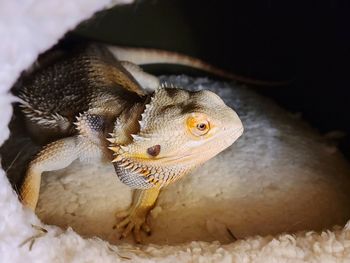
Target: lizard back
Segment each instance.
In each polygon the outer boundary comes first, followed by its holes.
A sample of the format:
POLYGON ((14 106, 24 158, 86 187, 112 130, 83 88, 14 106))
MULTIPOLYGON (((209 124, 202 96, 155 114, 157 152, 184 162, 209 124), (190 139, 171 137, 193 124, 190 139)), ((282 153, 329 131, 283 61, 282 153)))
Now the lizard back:
POLYGON ((29 126, 37 128, 45 129, 49 131, 64 134, 71 134, 74 130, 73 122, 78 114, 93 109, 102 109, 112 115, 118 116, 123 109, 141 100, 143 93, 142 89, 130 73, 126 71, 114 57, 105 47, 94 44, 73 49, 51 59, 49 64, 34 70, 31 74, 22 78, 19 82, 14 91, 17 96, 23 100, 22 106, 24 114, 29 122, 29 126))

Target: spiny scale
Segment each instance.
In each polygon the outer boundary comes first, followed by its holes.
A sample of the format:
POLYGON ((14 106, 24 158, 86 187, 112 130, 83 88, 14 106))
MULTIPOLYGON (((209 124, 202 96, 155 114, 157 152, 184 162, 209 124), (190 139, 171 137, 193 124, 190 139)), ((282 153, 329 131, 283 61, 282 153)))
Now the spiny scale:
POLYGON ((108 149, 109 149, 116 153, 118 151, 119 151, 120 148, 117 146, 118 147, 112 146, 108 147, 108 149))
POLYGON ((130 164, 124 167, 126 169, 128 169, 133 170, 130 168, 132 168, 136 165, 133 163, 128 163, 130 164))
POLYGON ((112 160, 113 163, 117 162, 122 161, 123 157, 121 155, 117 155, 115 158, 115 159, 112 160))
POLYGON ((125 160, 127 161, 123 161, 119 163, 118 162, 118 166, 123 167, 126 169, 126 165, 127 166, 130 164, 129 160, 125 160))

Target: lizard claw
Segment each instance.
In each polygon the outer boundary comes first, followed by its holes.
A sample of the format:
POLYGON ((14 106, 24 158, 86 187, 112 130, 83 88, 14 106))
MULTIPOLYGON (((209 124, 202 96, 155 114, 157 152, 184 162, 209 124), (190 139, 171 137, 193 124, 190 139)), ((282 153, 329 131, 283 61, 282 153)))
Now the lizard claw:
POLYGON ((142 239, 141 237, 141 233, 143 230, 146 234, 150 235, 151 229, 149 225, 147 224, 146 219, 151 209, 152 209, 159 194, 160 189, 159 187, 155 187, 150 189, 144 190, 135 190, 133 201, 132 205, 126 211, 118 212, 116 215, 116 217, 121 220, 116 224, 114 228, 121 230, 121 238, 128 236, 133 231, 134 238, 137 243, 141 243, 142 239))
POLYGON ((142 209, 130 209, 125 211, 119 212, 116 215, 117 219, 121 219, 121 221, 120 222, 116 224, 114 228, 117 228, 118 230, 122 230, 121 234, 120 239, 122 239, 126 237, 131 233, 129 232, 133 232, 134 238, 137 243, 141 243, 142 242, 141 233, 141 229, 149 235, 151 231, 151 230, 150 226, 146 223, 146 219, 148 212, 149 211, 145 211, 142 209))
POLYGON ((144 232, 149 236, 151 235, 151 229, 149 225, 148 226, 147 222, 144 222, 141 227, 144 232))
POLYGON ((32 223, 32 227, 38 232, 37 234, 30 237, 26 239, 21 243, 19 245, 20 247, 25 245, 25 244, 29 243, 29 250, 31 250, 34 244, 37 239, 44 236, 48 231, 42 227, 41 226, 33 225, 32 223))

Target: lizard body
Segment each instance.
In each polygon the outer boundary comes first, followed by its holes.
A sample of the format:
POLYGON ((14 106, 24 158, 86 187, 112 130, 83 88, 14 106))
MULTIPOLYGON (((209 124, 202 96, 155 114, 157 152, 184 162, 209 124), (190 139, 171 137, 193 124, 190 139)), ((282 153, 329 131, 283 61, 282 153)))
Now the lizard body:
POLYGON ((122 234, 123 238, 133 230, 136 241, 141 242, 140 229, 149 232, 150 228, 145 222, 146 216, 155 203, 161 188, 189 173, 197 166, 211 158, 232 144, 243 133, 243 127, 238 115, 216 95, 209 91, 190 92, 179 88, 172 88, 164 85, 149 93, 159 82, 132 64, 118 62, 105 46, 95 45, 88 45, 62 55, 47 67, 37 69, 23 80, 17 91, 31 133, 45 134, 59 138, 46 145, 30 163, 20 193, 20 197, 25 206, 35 210, 39 195, 41 176, 42 172, 63 169, 75 160, 112 162, 120 180, 135 190, 133 202, 129 210, 116 214, 123 220, 118 223, 117 228, 124 228, 122 234), (152 78, 149 90, 144 88, 152 78))

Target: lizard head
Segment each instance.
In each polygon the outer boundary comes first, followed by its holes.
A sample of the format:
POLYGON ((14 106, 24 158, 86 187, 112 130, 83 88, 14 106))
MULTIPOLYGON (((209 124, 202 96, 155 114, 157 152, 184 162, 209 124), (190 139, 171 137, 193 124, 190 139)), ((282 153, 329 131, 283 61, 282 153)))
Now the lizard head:
POLYGON ((146 189, 157 185, 163 186, 175 180, 211 158, 231 145, 243 133, 243 125, 236 113, 223 102, 221 98, 214 93, 206 90, 192 92, 180 89, 162 87, 156 91, 149 102, 145 107, 140 120, 137 134, 130 134, 130 142, 124 145, 118 142, 120 125, 116 124, 114 132, 110 141, 114 142, 110 148, 114 153, 115 157, 113 161, 116 172, 121 181, 133 188, 146 189))

